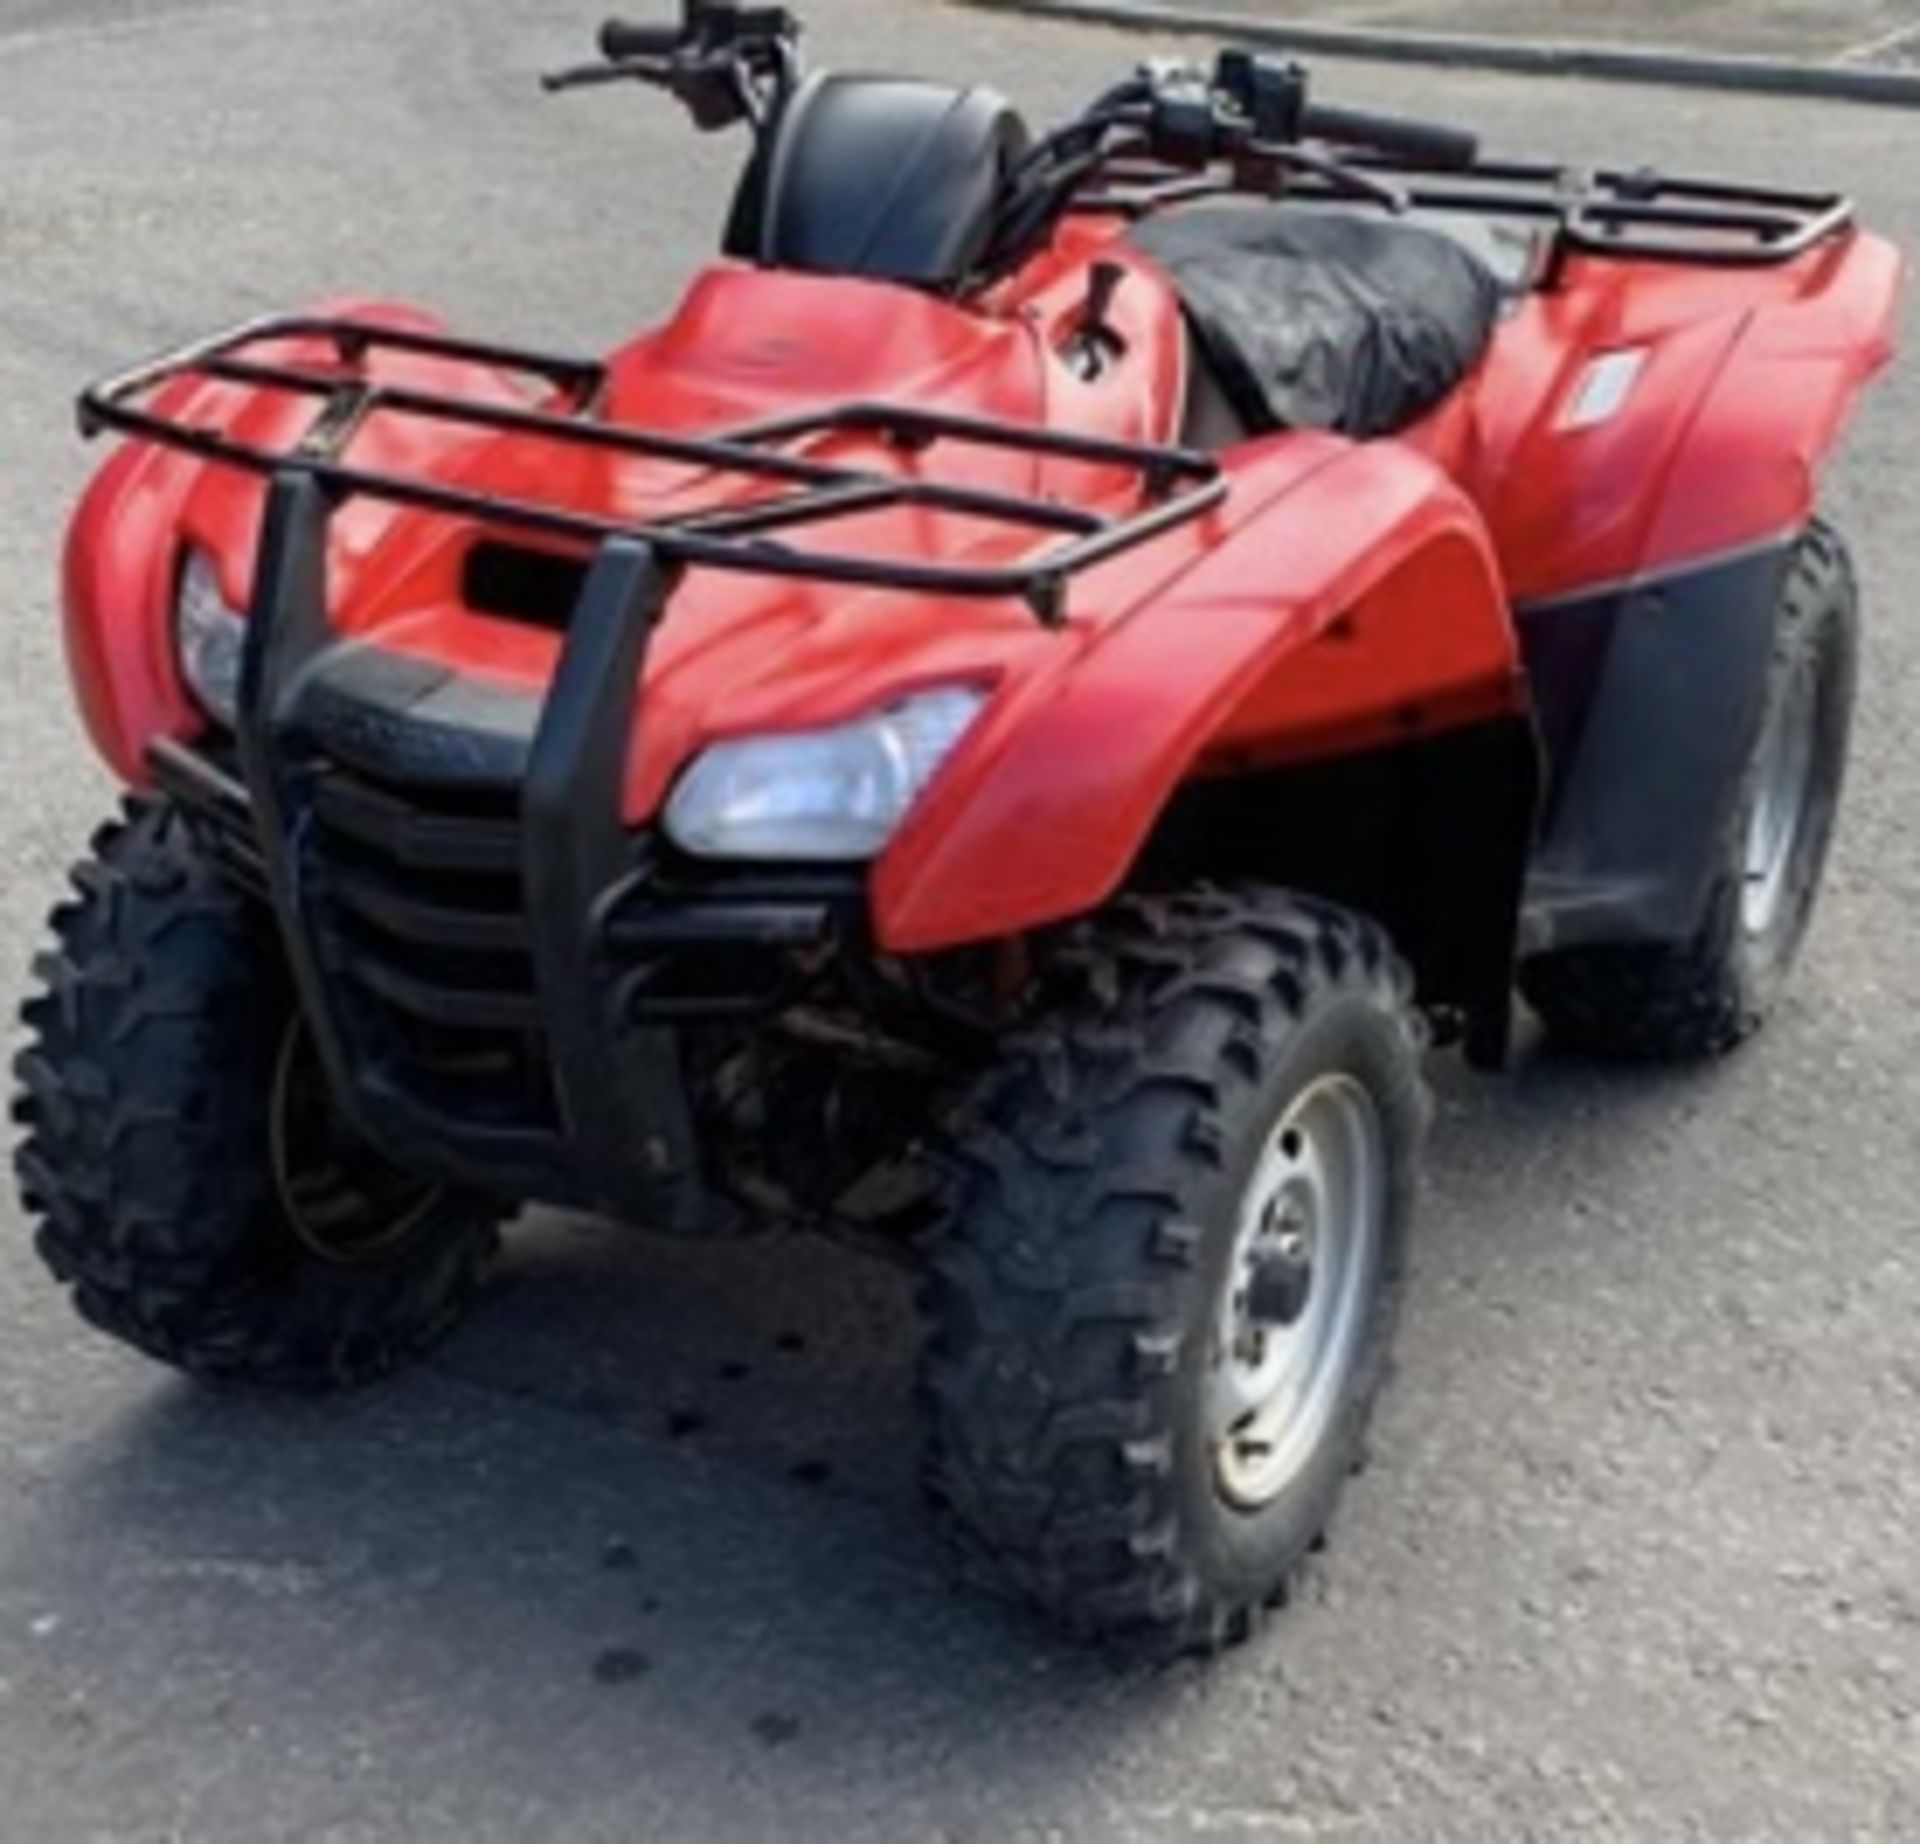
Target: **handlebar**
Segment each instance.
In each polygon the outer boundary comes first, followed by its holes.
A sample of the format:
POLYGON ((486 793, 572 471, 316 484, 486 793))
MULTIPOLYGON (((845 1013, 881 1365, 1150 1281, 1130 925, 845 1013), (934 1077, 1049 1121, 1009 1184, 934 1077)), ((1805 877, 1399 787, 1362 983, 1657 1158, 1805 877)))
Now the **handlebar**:
POLYGON ((644 24, 613 18, 605 22, 599 36, 599 47, 603 57, 611 63, 621 63, 636 59, 659 59, 669 57, 685 43, 688 35, 686 23, 659 25, 644 24))
POLYGON ((1242 134, 1267 144, 1293 145, 1305 140, 1370 151, 1418 165, 1454 168, 1472 167, 1479 155, 1479 137, 1445 125, 1371 111, 1323 105, 1310 100, 1310 77, 1302 65, 1247 48, 1222 51, 1211 75, 1180 65, 1165 69, 1164 81, 1189 108, 1195 89, 1206 98, 1206 111, 1229 144, 1242 134))
MULTIPOLYGON (((1305 175, 1331 190, 1399 213, 1410 203, 1392 167, 1470 169, 1479 160, 1478 136, 1445 125, 1310 101, 1310 75, 1300 64, 1244 47, 1222 51, 1212 69, 1172 60, 1150 60, 1071 123, 1034 142, 1003 174, 995 231, 978 273, 1003 273, 1044 242, 1054 225, 1119 152, 1189 174, 1226 164, 1229 184, 1271 195, 1284 187, 1288 175, 1305 175), (1365 150, 1382 160, 1342 160, 1337 149, 1365 150)), ((802 75, 799 22, 785 6, 732 0, 680 0, 680 20, 670 24, 607 20, 598 36, 602 62, 550 76, 546 86, 557 91, 632 79, 665 88, 687 108, 700 129, 713 131, 746 119, 760 136, 779 120, 802 75)))
POLYGON ((663 59, 681 55, 734 55, 754 62, 783 44, 792 45, 799 37, 799 23, 783 5, 740 5, 737 0, 683 0, 682 17, 678 22, 663 24, 633 22, 610 17, 601 28, 598 45, 604 58, 613 63, 663 59))
POLYGON ((1409 209, 1410 198, 1393 167, 1471 169, 1479 160, 1479 137, 1441 124, 1312 102, 1309 73, 1295 62, 1245 48, 1222 51, 1212 69, 1183 61, 1150 60, 1130 80, 1105 92, 1079 119, 1037 141, 1009 174, 993 241, 980 267, 983 275, 1005 274, 1041 246, 1077 196, 1120 161, 1146 164, 1174 174, 1200 175, 1221 164, 1230 170, 1219 186, 1271 196, 1285 189, 1289 176, 1307 176, 1328 190, 1398 213, 1409 209), (1379 162, 1341 158, 1338 150, 1363 150, 1383 157, 1379 162))
POLYGON ((598 39, 601 62, 549 74, 543 81, 548 91, 565 91, 634 80, 664 88, 685 105, 700 130, 721 130, 745 118, 758 129, 773 117, 800 77, 799 23, 784 7, 775 5, 742 6, 735 0, 682 0, 681 18, 675 23, 640 23, 612 17, 603 24, 598 39))
POLYGON ((1315 104, 1304 107, 1300 120, 1301 132, 1308 137, 1334 144, 1374 151, 1416 164, 1444 168, 1469 168, 1477 162, 1480 149, 1479 137, 1469 132, 1400 116, 1315 104))

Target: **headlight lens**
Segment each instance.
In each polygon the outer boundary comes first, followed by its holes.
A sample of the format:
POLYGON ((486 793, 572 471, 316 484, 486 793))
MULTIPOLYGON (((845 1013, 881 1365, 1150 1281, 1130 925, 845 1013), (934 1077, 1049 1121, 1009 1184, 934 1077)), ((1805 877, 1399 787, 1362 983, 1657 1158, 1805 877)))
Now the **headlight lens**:
POLYGON ((245 623, 241 613, 225 602, 213 562, 201 552, 189 552, 182 571, 176 607, 176 642, 182 676, 196 699, 208 713, 230 727, 235 723, 238 705, 245 623))
POLYGON ((859 862, 877 856, 977 716, 987 697, 978 687, 946 687, 914 695, 858 721, 834 728, 719 742, 700 755, 681 779, 667 807, 664 824, 672 840, 689 853, 712 858, 859 862))

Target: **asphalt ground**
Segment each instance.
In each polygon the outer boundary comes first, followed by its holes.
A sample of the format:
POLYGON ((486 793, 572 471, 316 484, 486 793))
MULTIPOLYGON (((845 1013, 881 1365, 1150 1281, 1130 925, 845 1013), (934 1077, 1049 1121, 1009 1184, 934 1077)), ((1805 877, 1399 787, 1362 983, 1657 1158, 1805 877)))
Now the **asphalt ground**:
MULTIPOLYGON (((1872 606, 1857 768, 1829 900, 1793 1003, 1753 1053, 1696 1077, 1605 1074, 1529 1053, 1506 1080, 1440 1070, 1444 1104, 1398 1379, 1331 1549, 1267 1640, 1208 1671, 1125 1674, 952 1587, 914 1502, 905 1284, 845 1253, 801 1242, 690 1250, 587 1224, 529 1224, 473 1323, 425 1368, 384 1390, 322 1405, 203 1394, 83 1331, 41 1274, 11 1209, 0 1247, 0 1837, 8 1844, 424 1840, 1087 1840, 1912 1839, 1920 1834, 1920 936, 1919 370, 1909 367, 1870 406, 1830 496, 1857 541, 1872 606)), ((668 105, 639 95, 543 101, 530 75, 586 46, 592 9, 544 0, 12 5, 0 33, 0 963, 23 970, 67 864, 113 799, 68 710, 53 602, 61 522, 92 460, 70 432, 75 385, 136 352, 253 312, 349 290, 423 299, 475 332, 594 347, 653 312, 712 239, 737 147, 695 140, 668 105)), ((1920 122, 1892 112, 1373 68, 1324 72, 1352 101, 1457 115, 1503 148, 1853 186, 1869 221, 1920 249, 1920 122)), ((1122 37, 901 0, 812 0, 816 52, 827 61, 973 74, 1008 85, 1041 117, 1066 112, 1139 51, 1122 37)))

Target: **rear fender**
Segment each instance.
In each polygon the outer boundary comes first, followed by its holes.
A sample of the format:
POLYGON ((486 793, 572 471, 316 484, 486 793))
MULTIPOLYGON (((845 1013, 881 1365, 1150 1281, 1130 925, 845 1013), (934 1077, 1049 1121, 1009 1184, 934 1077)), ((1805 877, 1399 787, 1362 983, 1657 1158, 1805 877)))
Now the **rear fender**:
MULTIPOLYGON (((1188 779, 1402 743, 1524 707, 1512 626, 1483 522, 1465 497, 1427 460, 1397 444, 1350 445, 1331 437, 1289 436, 1261 446, 1285 478, 1230 534, 1127 614, 1066 641, 1049 665, 1006 688, 875 869, 874 922, 882 946, 914 953, 1018 932, 1097 908, 1123 883, 1176 790, 1188 779)), ((1263 469, 1256 456, 1236 457, 1236 498, 1254 497, 1263 469)))
POLYGON ((1537 296, 1506 330, 1479 409, 1485 439, 1469 467, 1470 487, 1488 511, 1513 597, 1519 605, 1591 595, 1602 586, 1701 564, 1802 529, 1813 511, 1817 480, 1863 387, 1889 359, 1903 267, 1899 253, 1879 238, 1857 234, 1775 270, 1702 272, 1673 266, 1583 265, 1562 296, 1537 296))
POLYGON ((1837 443, 1862 388, 1888 360, 1904 263, 1891 245, 1863 235, 1836 247, 1799 297, 1757 307, 1745 319, 1659 475, 1639 549, 1626 569, 1556 596, 1523 600, 1517 617, 1552 761, 1552 793, 1527 920, 1528 949, 1690 940, 1702 922, 1764 703, 1780 582, 1794 546, 1816 515, 1819 470, 1837 443))
POLYGON ((1904 261, 1891 244, 1862 234, 1837 247, 1824 271, 1798 299, 1764 304, 1753 311, 1722 362, 1665 471, 1639 569, 1648 573, 1801 531, 1814 514, 1819 470, 1835 448, 1864 386, 1890 361, 1904 261))

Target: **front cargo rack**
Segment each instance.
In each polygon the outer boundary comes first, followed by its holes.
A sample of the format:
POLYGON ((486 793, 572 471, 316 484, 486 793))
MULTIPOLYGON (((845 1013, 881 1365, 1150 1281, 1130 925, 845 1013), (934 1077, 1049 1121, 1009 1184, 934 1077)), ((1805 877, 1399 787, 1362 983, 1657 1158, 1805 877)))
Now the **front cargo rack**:
POLYGON ((610 421, 603 364, 348 317, 263 319, 157 359, 83 393, 81 426, 183 451, 263 478, 261 530, 230 734, 150 741, 149 773, 220 837, 219 859, 270 903, 312 1043, 343 1108, 393 1163, 463 1186, 684 1228, 697 1225, 706 1183, 672 1036, 688 1012, 735 1000, 741 962, 763 972, 865 926, 864 884, 697 887, 623 807, 651 646, 685 566, 1024 603, 1043 624, 1062 623, 1071 578, 1219 504, 1227 484, 1215 461, 1179 448, 1106 441, 893 403, 844 402, 696 436, 610 421), (363 497, 565 541, 588 551, 548 684, 538 696, 340 635, 330 617, 331 530, 340 508, 363 497), (375 417, 414 418, 464 436, 504 434, 567 452, 665 460, 711 476, 712 493, 681 517, 623 521, 559 503, 355 458, 354 442, 375 417), (896 559, 823 531, 832 519, 905 507, 973 519, 1021 555, 991 561, 896 559), (1108 510, 978 486, 914 463, 951 445, 1092 466, 1108 510), (194 385, 244 386, 311 409, 284 438, 263 438, 194 385), (858 467, 806 453, 809 443, 852 433, 890 450, 858 467), (502 384, 465 395, 435 365, 490 367, 502 384))
MULTIPOLYGON (((1720 267, 1763 267, 1788 262, 1852 226, 1856 208, 1847 196, 1669 175, 1653 168, 1588 170, 1544 163, 1479 161, 1466 168, 1435 168, 1389 154, 1343 153, 1341 164, 1391 189, 1414 211, 1478 216, 1538 224, 1554 233, 1553 265, 1574 253, 1614 260, 1664 261, 1720 267)), ((1176 204, 1229 194, 1271 190, 1275 175, 1256 149, 1201 173, 1158 162, 1141 142, 1116 149, 1100 168, 1100 186, 1077 199, 1075 210, 1139 215, 1176 204)), ((1366 205, 1351 188, 1310 173, 1287 172, 1283 192, 1291 199, 1366 205)))
POLYGON ((662 432, 603 418, 607 371, 602 363, 347 318, 300 316, 258 320, 174 351, 85 390, 78 406, 83 434, 113 431, 267 477, 304 475, 336 499, 362 496, 556 538, 599 544, 615 538, 645 543, 660 563, 960 597, 1019 599, 1050 627, 1064 619, 1066 585, 1073 576, 1209 511, 1226 495, 1226 481, 1216 460, 1191 450, 1054 432, 1030 425, 879 401, 848 402, 699 435, 662 432), (666 460, 781 489, 752 500, 642 524, 356 464, 348 451, 371 418, 413 418, 476 433, 512 434, 611 455, 666 460), (908 453, 952 443, 1131 471, 1139 478, 1139 508, 1118 517, 1048 498, 809 458, 786 450, 789 444, 849 432, 873 435, 908 453), (1014 561, 991 564, 927 562, 792 542, 831 519, 910 506, 1053 536, 1054 541, 1014 561), (154 396, 176 380, 196 378, 313 400, 318 413, 299 440, 271 449, 156 406, 154 396), (520 407, 370 379, 365 361, 380 352, 489 367, 542 389, 546 402, 520 407), (331 348, 332 363, 262 352, 291 342, 331 348))

